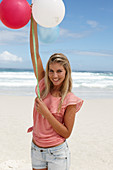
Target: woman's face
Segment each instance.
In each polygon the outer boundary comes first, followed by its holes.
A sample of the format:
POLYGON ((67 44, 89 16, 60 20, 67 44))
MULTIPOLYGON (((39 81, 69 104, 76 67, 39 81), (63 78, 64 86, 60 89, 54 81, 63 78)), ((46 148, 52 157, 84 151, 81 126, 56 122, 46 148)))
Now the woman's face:
POLYGON ((64 81, 65 77, 66 71, 62 65, 58 63, 51 63, 49 66, 49 78, 53 84, 55 86, 60 87, 61 86, 63 81, 64 81))

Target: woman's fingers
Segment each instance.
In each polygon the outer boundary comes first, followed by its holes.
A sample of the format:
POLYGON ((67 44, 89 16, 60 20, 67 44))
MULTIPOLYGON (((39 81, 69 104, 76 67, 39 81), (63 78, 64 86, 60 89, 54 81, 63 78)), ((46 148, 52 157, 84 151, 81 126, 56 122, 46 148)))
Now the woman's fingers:
POLYGON ((39 99, 37 96, 35 99, 36 107, 37 107, 41 104, 42 100, 43 99, 39 99))

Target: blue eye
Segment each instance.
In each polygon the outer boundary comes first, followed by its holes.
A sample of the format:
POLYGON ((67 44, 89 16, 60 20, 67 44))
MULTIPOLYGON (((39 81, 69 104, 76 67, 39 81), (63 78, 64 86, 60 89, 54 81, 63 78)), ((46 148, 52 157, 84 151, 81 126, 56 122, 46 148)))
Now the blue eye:
POLYGON ((58 73, 62 72, 62 70, 57 70, 58 73))
POLYGON ((49 72, 53 72, 54 71, 50 69, 49 72))

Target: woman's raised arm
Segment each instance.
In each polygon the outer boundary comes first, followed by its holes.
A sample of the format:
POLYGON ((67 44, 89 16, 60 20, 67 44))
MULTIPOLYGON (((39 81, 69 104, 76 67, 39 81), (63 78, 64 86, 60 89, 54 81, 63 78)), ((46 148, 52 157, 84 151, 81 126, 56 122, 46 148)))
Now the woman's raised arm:
MULTIPOLYGON (((37 28, 37 24, 33 18, 34 32, 35 37, 36 51, 37 60, 38 74, 38 79, 39 81, 44 77, 45 73, 43 66, 42 61, 39 54, 39 46, 38 39, 37 28)), ((37 78, 36 70, 35 61, 34 50, 33 43, 32 28, 32 24, 31 22, 30 29, 30 49, 32 62, 34 71, 36 78, 37 78)))

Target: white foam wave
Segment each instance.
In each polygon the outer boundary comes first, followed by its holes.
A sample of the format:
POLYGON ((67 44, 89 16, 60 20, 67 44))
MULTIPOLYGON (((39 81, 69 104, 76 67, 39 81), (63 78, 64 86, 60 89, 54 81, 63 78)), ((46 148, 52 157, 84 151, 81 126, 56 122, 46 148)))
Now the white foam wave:
POLYGON ((28 87, 35 86, 36 84, 36 79, 34 73, 30 72, 1 72, 0 75, 0 86, 11 87, 23 87, 27 86, 28 87))
MULTIPOLYGON (((75 88, 83 87, 90 88, 108 88, 113 89, 113 73, 99 73, 81 72, 72 72, 73 86, 75 88)), ((0 72, 0 87, 35 87, 35 86, 37 82, 35 76, 33 72, 7 72, 3 71, 5 72, 0 72)))
POLYGON ((74 72, 73 74, 72 72, 73 86, 74 87, 82 87, 97 88, 106 88, 113 89, 113 74, 109 73, 88 73, 90 72, 86 73, 78 73, 74 72))

